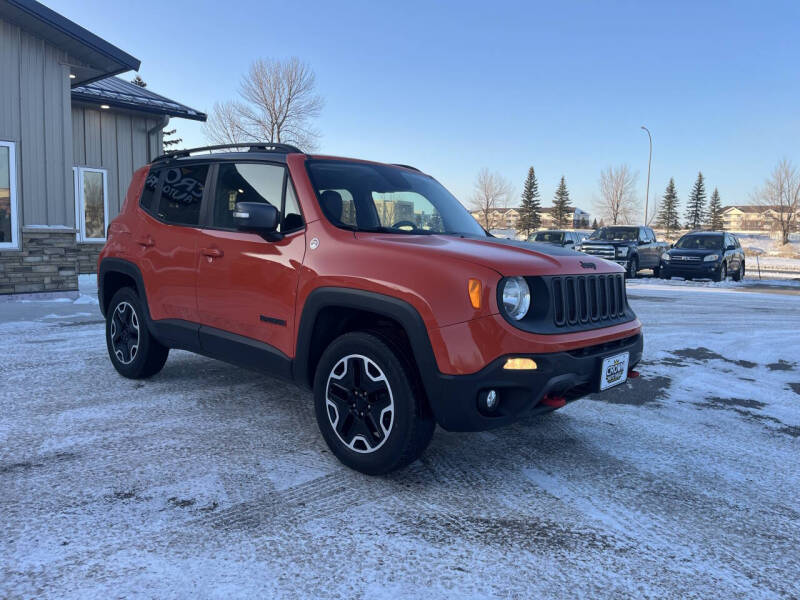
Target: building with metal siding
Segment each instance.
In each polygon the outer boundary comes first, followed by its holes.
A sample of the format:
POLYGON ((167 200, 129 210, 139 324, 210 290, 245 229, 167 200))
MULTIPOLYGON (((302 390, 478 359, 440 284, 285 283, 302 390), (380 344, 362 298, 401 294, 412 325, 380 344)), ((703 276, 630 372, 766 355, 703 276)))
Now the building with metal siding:
POLYGON ((118 213, 133 171, 162 152, 162 132, 172 116, 205 121, 205 114, 113 76, 140 68, 138 60, 34 0, 0 0, 0 294, 77 290, 77 274, 95 271, 96 257, 103 244, 108 224, 118 213))

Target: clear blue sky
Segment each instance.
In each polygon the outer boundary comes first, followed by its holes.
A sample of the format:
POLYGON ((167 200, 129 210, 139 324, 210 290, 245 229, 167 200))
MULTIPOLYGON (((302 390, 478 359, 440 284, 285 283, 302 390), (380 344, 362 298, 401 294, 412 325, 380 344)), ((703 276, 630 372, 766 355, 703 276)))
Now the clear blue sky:
MULTIPOLYGON (((152 90, 207 112, 215 101, 234 97, 242 74, 254 58, 298 56, 312 65, 326 105, 317 124, 323 135, 319 148, 326 153, 413 164, 435 176, 463 201, 468 200, 477 171, 484 166, 501 172, 520 192, 528 166, 535 165, 545 205, 549 205, 561 174, 565 174, 574 204, 591 212, 601 168, 626 162, 639 172, 640 196, 644 198, 647 163, 647 136, 639 127, 647 124, 654 138, 651 196, 662 194, 670 176, 674 176, 683 203, 699 169, 706 176, 710 192, 717 185, 725 204, 745 203, 782 156, 800 163, 800 4, 796 2, 636 2, 534 3, 283 1, 178 2, 170 0, 129 2, 45 0, 45 4, 141 59, 141 74, 152 90)), ((199 123, 173 119, 187 146, 205 144, 199 123)))

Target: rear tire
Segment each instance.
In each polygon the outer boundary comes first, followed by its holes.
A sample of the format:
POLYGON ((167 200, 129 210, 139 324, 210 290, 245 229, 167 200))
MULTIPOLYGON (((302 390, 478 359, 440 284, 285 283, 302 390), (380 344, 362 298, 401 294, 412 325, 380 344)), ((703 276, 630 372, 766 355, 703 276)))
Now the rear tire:
POLYGON ((158 342, 149 331, 145 321, 143 304, 134 290, 124 286, 113 295, 106 314, 106 337, 108 353, 112 363, 117 372, 127 378, 140 379, 151 377, 162 369, 168 357, 169 349, 158 342))
POLYGON ((430 412, 417 374, 406 351, 391 338, 363 332, 346 333, 334 340, 325 350, 318 364, 314 380, 314 397, 316 418, 321 434, 334 455, 346 466, 369 475, 379 475, 399 469, 415 461, 430 443, 435 427, 435 422, 430 412))
POLYGON ((661 269, 660 266, 657 266, 653 268, 653 274, 654 278, 659 278, 660 276, 661 269))
POLYGON ((737 273, 732 276, 732 279, 737 282, 743 280, 745 276, 745 263, 742 261, 739 266, 737 273))

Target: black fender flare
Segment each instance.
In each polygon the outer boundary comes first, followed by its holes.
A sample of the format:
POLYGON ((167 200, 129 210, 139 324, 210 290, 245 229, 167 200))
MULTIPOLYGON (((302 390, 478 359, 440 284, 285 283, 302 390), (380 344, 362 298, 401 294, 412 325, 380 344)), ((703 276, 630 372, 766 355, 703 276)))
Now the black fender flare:
POLYGON ((111 272, 121 273, 130 277, 134 280, 138 293, 142 301, 144 307, 146 319, 148 323, 151 321, 148 302, 146 296, 146 291, 142 275, 137 265, 130 261, 123 259, 110 257, 102 259, 98 271, 98 298, 101 312, 105 318, 105 308, 107 299, 104 296, 104 285, 106 275, 111 272))
POLYGON ((413 354, 427 397, 433 409, 438 397, 439 385, 438 368, 426 326, 418 311, 408 302, 385 294, 350 288, 326 286, 314 289, 308 296, 304 304, 300 319, 296 341, 296 351, 293 363, 293 377, 298 384, 311 388, 313 381, 313 374, 309 374, 309 364, 311 352, 311 343, 318 315, 325 308, 333 307, 363 310, 393 319, 403 327, 409 339, 413 354))

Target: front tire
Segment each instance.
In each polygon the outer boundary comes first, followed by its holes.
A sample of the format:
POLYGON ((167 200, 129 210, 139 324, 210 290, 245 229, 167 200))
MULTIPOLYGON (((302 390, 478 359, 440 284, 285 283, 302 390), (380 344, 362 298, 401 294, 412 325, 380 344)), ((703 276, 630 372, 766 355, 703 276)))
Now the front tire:
POLYGON ((725 262, 723 262, 718 271, 713 278, 715 282, 725 281, 727 277, 727 266, 725 262))
POLYGON ((169 349, 158 342, 149 331, 145 322, 143 304, 134 290, 127 286, 117 291, 112 298, 106 314, 106 338, 109 357, 117 372, 127 378, 140 379, 151 377, 162 369, 168 357, 169 349))
POLYGON ((627 278, 631 279, 635 279, 638 275, 639 265, 638 257, 634 256, 629 261, 628 266, 628 270, 626 274, 627 278))
POLYGON ((341 462, 352 469, 371 475, 384 474, 401 468, 415 461, 429 444, 436 424, 426 403, 419 379, 408 355, 394 339, 363 332, 346 333, 333 341, 324 352, 317 367, 314 382, 315 413, 320 431, 328 446, 341 462))

